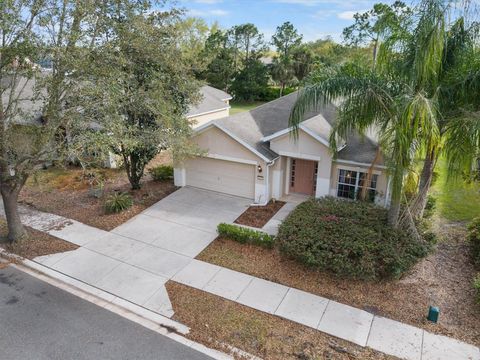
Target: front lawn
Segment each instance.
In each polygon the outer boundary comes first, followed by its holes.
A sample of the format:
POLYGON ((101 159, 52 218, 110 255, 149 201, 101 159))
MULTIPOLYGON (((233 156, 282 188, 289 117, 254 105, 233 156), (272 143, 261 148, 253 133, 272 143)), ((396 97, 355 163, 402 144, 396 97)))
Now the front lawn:
MULTIPOLYGON (((247 307, 211 294, 170 281, 165 284, 175 312, 174 319, 190 327, 188 337, 207 346, 228 352, 227 344, 267 360, 272 359, 289 359, 293 360, 306 359, 321 359, 350 360, 354 359, 371 360, 393 360, 393 357, 333 337, 311 328, 259 311, 247 307)), ((245 357, 236 356, 235 359, 245 359, 245 357)))
POLYGON ((451 221, 470 221, 474 218, 480 216, 480 182, 467 183, 460 179, 453 181, 448 181, 447 170, 447 165, 445 159, 440 159, 437 165, 438 176, 431 190, 431 194, 437 199, 437 214, 451 221))
POLYGON ((372 313, 423 328, 431 332, 457 338, 469 343, 480 346, 480 308, 476 301, 476 294, 471 284, 475 271, 471 261, 469 247, 464 241, 465 235, 463 228, 446 227, 441 229, 445 237, 440 242, 437 250, 419 263, 400 280, 383 280, 378 282, 346 279, 302 265, 281 255, 278 250, 240 243, 228 239, 218 238, 197 257, 197 259, 305 291, 365 310, 372 313), (432 324, 425 319, 429 305, 440 306, 440 320, 438 324, 432 324))
MULTIPOLYGON (((85 171, 77 167, 51 168, 39 171, 36 175, 31 177, 20 194, 20 202, 33 207, 39 210, 63 216, 105 230, 109 231, 123 223, 176 190, 172 180, 160 181, 153 181, 150 175, 146 175, 142 182, 142 188, 138 190, 131 190, 125 171, 121 169, 95 169, 85 171), (118 213, 107 213, 105 206, 106 200, 114 193, 125 193, 129 195, 133 202, 132 206, 125 210, 118 213)), ((162 159, 156 159, 153 164, 158 165, 162 163, 162 159)))

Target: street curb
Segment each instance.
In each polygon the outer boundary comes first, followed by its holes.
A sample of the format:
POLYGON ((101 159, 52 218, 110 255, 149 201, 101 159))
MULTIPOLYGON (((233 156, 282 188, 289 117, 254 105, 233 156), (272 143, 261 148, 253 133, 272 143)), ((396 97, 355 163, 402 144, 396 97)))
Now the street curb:
POLYGON ((112 312, 171 339, 206 355, 218 360, 233 360, 233 357, 217 350, 211 349, 202 344, 192 341, 181 335, 187 335, 190 330, 187 326, 122 299, 99 289, 86 284, 28 259, 24 259, 1 248, 0 249, 0 258, 16 261, 9 265, 36 278, 112 312))

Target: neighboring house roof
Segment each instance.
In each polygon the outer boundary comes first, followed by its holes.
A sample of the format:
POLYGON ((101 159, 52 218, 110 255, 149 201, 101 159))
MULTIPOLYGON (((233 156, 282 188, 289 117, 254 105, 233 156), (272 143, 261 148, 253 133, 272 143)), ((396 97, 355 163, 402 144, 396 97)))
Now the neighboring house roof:
POLYGON ((44 104, 44 100, 45 90, 38 94, 35 93, 35 78, 29 79, 20 75, 15 81, 16 85, 12 87, 13 78, 9 77, 4 77, 0 83, 0 87, 6 90, 2 92, 2 105, 5 112, 10 101, 10 97, 12 94, 13 104, 14 108, 10 109, 10 113, 13 114, 13 123, 21 125, 37 125, 42 124, 42 112, 44 104))
POLYGON ((187 114, 187 118, 190 118, 204 114, 206 114, 217 111, 224 110, 229 108, 229 105, 225 102, 232 99, 232 96, 227 93, 223 91, 207 85, 201 87, 200 92, 202 96, 202 100, 198 104, 190 106, 190 108, 187 114))
MULTIPOLYGON (((290 132, 289 123, 290 114, 298 96, 298 91, 269 102, 247 112, 240 113, 208 123, 198 129, 199 132, 211 126, 215 126, 232 136, 239 139, 268 160, 273 160, 279 156, 270 147, 270 141, 279 136, 285 135, 290 132)), ((315 111, 311 111, 304 115, 304 121, 299 125, 301 129, 315 138, 320 142, 327 146, 331 130, 337 118, 337 107, 331 103, 315 111)), ((357 134, 351 134, 342 145, 338 153, 337 159, 341 160, 368 164, 372 163, 376 156, 378 145, 368 137, 357 134)), ((377 165, 383 165, 382 161, 377 161, 377 165)))

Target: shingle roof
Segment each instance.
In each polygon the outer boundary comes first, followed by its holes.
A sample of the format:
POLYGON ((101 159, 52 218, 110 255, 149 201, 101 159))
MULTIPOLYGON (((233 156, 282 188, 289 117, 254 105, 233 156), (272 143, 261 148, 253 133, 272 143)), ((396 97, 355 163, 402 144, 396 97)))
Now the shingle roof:
MULTIPOLYGON (((214 121, 213 123, 238 137, 254 148, 267 158, 271 160, 279 156, 269 148, 269 142, 262 141, 262 139, 278 132, 289 128, 289 120, 291 111, 298 97, 298 91, 260 106, 247 112, 240 113, 214 121)), ((375 158, 378 146, 375 142, 367 137, 357 134, 353 134, 346 139, 346 144, 343 149, 339 152, 337 158, 343 160, 365 163, 371 163, 375 158)), ((317 110, 308 112, 304 117, 303 125, 323 138, 328 141, 329 132, 337 117, 337 107, 332 104, 329 104, 317 110)))
POLYGON ((2 105, 5 110, 9 102, 9 98, 13 91, 13 98, 16 103, 16 110, 12 110, 13 117, 12 121, 17 124, 26 125, 36 125, 41 124, 42 112, 44 104, 44 99, 45 91, 43 91, 38 95, 35 94, 35 78, 29 79, 20 75, 16 80, 16 85, 12 87, 12 78, 3 78, 0 86, 6 90, 2 94, 2 105))
POLYGON ((190 108, 187 114, 187 117, 193 117, 198 115, 228 108, 228 106, 225 101, 230 100, 232 97, 224 91, 214 88, 210 86, 206 85, 201 88, 200 92, 202 96, 202 100, 198 104, 190 106, 190 108))

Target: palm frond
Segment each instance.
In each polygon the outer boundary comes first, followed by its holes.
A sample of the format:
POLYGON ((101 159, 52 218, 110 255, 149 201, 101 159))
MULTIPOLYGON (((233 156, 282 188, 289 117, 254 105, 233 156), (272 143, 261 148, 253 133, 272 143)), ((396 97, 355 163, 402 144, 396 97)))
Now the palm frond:
POLYGON ((352 74, 344 70, 339 70, 334 75, 301 89, 296 103, 292 110, 290 117, 290 125, 293 129, 293 136, 298 136, 298 127, 308 112, 334 102, 339 103, 339 117, 333 127, 333 131, 330 138, 332 150, 336 151, 337 136, 346 137, 354 130, 363 132, 371 126, 382 121, 386 121, 390 118, 396 90, 389 81, 371 72, 361 72, 352 74))
POLYGON ((480 112, 464 112, 460 117, 451 120, 447 126, 444 150, 447 159, 448 169, 448 174, 450 178, 457 178, 464 173, 470 173, 478 164, 480 157, 480 112))

